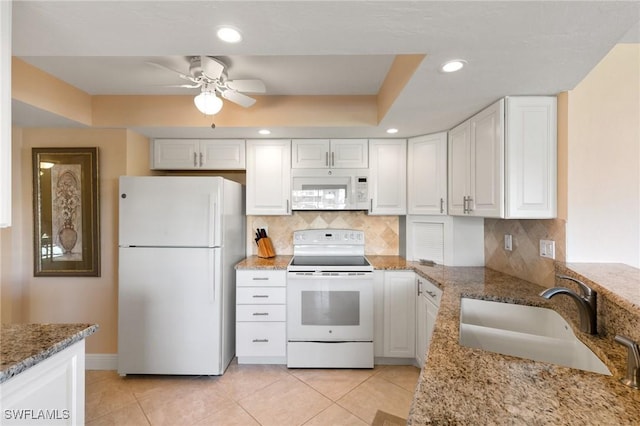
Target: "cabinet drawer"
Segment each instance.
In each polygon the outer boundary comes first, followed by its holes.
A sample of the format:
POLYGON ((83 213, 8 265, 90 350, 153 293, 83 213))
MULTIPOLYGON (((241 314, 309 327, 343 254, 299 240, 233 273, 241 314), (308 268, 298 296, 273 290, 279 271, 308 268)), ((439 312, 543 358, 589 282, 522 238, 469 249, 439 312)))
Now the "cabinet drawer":
POLYGON ((276 270, 240 270, 236 272, 236 285, 240 287, 248 286, 252 287, 263 286, 286 286, 286 271, 276 270))
POLYGON ((280 321, 286 321, 286 305, 282 305, 238 305, 236 308, 236 321, 242 322, 253 321, 265 322, 280 321))
POLYGON ((241 322, 236 324, 236 356, 244 357, 286 356, 286 327, 284 322, 241 322))
POLYGON ((284 304, 286 300, 286 287, 238 287, 236 290, 236 304, 284 304))
POLYGON ((429 300, 437 306, 439 306, 442 295, 442 290, 427 280, 421 279, 422 285, 423 296, 429 300))

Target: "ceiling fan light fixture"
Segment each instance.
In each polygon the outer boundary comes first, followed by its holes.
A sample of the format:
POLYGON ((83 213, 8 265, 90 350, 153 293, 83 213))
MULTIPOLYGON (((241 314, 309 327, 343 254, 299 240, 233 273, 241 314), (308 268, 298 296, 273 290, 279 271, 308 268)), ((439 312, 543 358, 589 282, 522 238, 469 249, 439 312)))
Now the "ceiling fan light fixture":
POLYGON ((194 103, 197 109, 201 112, 206 115, 214 115, 218 113, 221 109, 223 105, 223 101, 218 97, 216 96, 215 92, 209 91, 203 91, 194 98, 194 103))
POLYGON ((242 40, 242 36, 240 32, 236 29, 228 26, 224 26, 219 28, 216 33, 218 38, 223 41, 229 43, 237 43, 242 40))
POLYGON ((445 73, 449 73, 458 71, 462 69, 467 63, 467 61, 460 59, 454 59, 456 60, 451 60, 444 63, 440 66, 440 71, 445 73))

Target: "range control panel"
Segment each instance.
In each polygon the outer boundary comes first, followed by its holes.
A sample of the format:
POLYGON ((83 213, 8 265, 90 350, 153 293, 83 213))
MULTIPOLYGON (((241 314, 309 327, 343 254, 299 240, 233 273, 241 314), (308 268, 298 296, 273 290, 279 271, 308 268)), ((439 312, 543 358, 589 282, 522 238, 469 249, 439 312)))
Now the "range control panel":
POLYGON ((293 241, 294 245, 334 245, 364 245, 364 231, 357 230, 337 229, 310 229, 306 230, 294 231, 293 241))

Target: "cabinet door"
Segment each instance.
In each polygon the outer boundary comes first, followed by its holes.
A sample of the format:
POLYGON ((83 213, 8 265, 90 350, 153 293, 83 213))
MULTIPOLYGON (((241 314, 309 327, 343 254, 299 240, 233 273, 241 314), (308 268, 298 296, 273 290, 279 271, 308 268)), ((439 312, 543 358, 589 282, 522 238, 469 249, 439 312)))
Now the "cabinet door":
POLYGON ((504 217, 504 100, 500 100, 476 115, 470 119, 471 133, 471 190, 470 214, 475 216, 488 217, 504 217))
POLYGON ((424 281, 417 277, 417 284, 419 291, 417 292, 416 303, 416 358, 418 366, 422 367, 426 359, 427 348, 428 344, 428 331, 427 329, 429 322, 427 306, 428 302, 421 294, 424 281))
POLYGON ((330 165, 334 168, 360 168, 364 169, 368 168, 368 140, 364 139, 333 139, 331 142, 330 165))
POLYGON ((406 139, 380 139, 369 141, 370 173, 370 214, 391 215, 406 215, 406 139))
POLYGON ((442 215, 446 214, 447 170, 447 136, 445 132, 408 139, 407 174, 408 214, 419 214, 442 215))
POLYGON ((330 165, 330 141, 327 139, 304 139, 300 140, 292 140, 292 168, 328 168, 330 165))
POLYGON ((448 140, 448 211, 450 215, 462 215, 466 214, 465 203, 465 197, 470 196, 470 170, 471 166, 470 161, 471 156, 470 137, 470 124, 468 120, 449 131, 448 140))
POLYGON ((199 168, 200 161, 199 140, 179 139, 157 139, 152 141, 152 169, 179 170, 186 170, 199 168))
POLYGON ((374 357, 384 357, 385 347, 384 336, 385 320, 384 322, 385 314, 384 296, 385 288, 384 284, 385 272, 381 270, 375 270, 374 273, 374 357))
POLYGON ((202 157, 200 168, 212 170, 245 170, 245 140, 231 140, 217 139, 215 140, 200 140, 200 154, 202 157))
POLYGON ((415 329, 416 321, 415 308, 416 304, 415 299, 416 288, 415 283, 415 273, 407 271, 391 272, 385 270, 384 295, 384 357, 415 358, 415 329))
POLYGON ((519 97, 507 98, 506 153, 506 176, 505 201, 506 209, 505 216, 509 218, 556 218, 557 178, 557 109, 555 97, 537 96, 535 97, 519 97))
POLYGON ((246 208, 247 215, 287 215, 291 213, 290 206, 291 144, 289 140, 247 140, 246 208))

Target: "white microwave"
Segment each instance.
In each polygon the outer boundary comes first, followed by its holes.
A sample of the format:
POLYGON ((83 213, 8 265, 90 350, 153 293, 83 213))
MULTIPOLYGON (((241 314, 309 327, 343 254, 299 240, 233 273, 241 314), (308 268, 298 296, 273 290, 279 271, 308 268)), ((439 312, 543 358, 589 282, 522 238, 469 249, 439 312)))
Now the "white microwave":
POLYGON ((292 210, 369 210, 369 198, 368 183, 369 173, 368 169, 292 169, 292 210))

